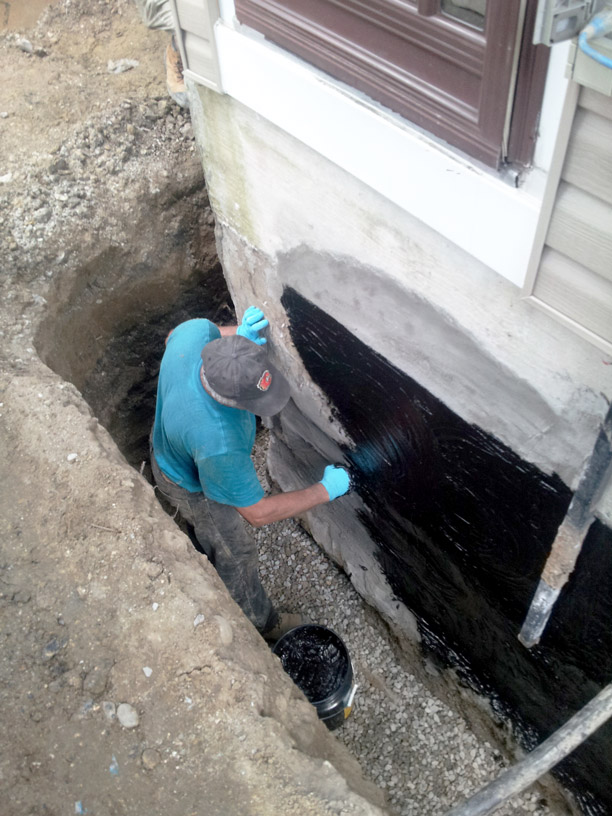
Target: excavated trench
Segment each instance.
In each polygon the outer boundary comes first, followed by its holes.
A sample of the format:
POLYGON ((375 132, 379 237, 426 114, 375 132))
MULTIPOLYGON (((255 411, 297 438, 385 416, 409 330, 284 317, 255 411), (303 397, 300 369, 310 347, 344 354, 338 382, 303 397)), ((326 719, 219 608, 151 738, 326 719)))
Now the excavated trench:
MULTIPOLYGON (((33 176, 18 183, 29 204, 51 189, 58 194, 47 211, 51 219, 43 224, 28 212, 14 219, 14 255, 24 241, 24 281, 40 275, 45 287, 29 309, 43 316, 33 341, 40 359, 63 379, 75 385, 125 457, 138 472, 148 457, 148 437, 153 416, 157 373, 167 332, 185 317, 203 316, 222 324, 234 320, 233 307, 216 253, 213 221, 197 155, 186 150, 183 120, 171 112, 157 115, 155 105, 131 105, 124 102, 119 117, 88 125, 88 133, 106 141, 102 149, 79 135, 62 146, 66 174, 33 176), (80 154, 83 165, 68 173, 80 154), (74 214, 68 208, 73 198, 79 202, 74 214)), ((389 792, 393 812, 406 816, 438 816, 497 774, 503 757, 483 739, 478 740, 459 714, 428 689, 441 686, 436 666, 402 661, 380 617, 361 600, 348 580, 296 522, 290 521, 256 531, 264 582, 275 604, 289 603, 311 620, 328 626, 343 636, 353 659, 359 689, 353 714, 336 734, 358 759, 365 774, 389 792)), ((527 812, 548 816, 547 804, 535 793, 502 810, 502 815, 527 812)), ((58 460, 77 482, 80 467, 65 463, 71 447, 57 448, 58 460)), ((74 501, 74 516, 79 524, 89 496, 85 492, 81 501, 74 501)), ((90 525, 100 533, 114 532, 103 517, 90 525)), ((260 473, 265 470, 258 450, 260 473)), ((50 594, 49 610, 56 608, 50 594)), ((110 83, 105 74, 100 85, 110 83)), ((83 545, 86 560, 91 552, 83 545)))
MULTIPOLYGON (((137 263, 129 254, 109 249, 80 271, 76 278, 79 283, 52 322, 48 320, 39 333, 39 348, 48 350, 43 361, 79 389, 100 423, 107 429, 128 462, 153 483, 149 459, 148 442, 154 416, 158 373, 167 333, 176 325, 195 316, 207 318, 219 325, 226 325, 234 321, 235 313, 219 261, 214 253, 213 236, 208 232, 204 256, 177 284, 173 274, 176 268, 173 264, 161 269, 137 263)), ((178 519, 179 525, 200 551, 199 545, 190 527, 178 519)), ((159 501, 167 512, 175 516, 174 511, 161 496, 159 501)), ((186 257, 182 268, 188 270, 190 258, 186 257)))
POLYGON ((103 426, 107 429, 130 464, 137 468, 148 459, 148 438, 154 416, 158 372, 167 334, 176 325, 195 316, 207 318, 220 325, 233 322, 234 312, 224 279, 220 263, 216 262, 214 266, 186 281, 184 289, 169 303, 164 297, 159 304, 151 303, 145 320, 135 314, 136 322, 110 337, 101 355, 87 373, 82 386, 82 393, 103 426))
POLYGON ((140 202, 136 211, 132 208, 131 241, 120 242, 100 236, 73 236, 73 246, 65 247, 63 255, 76 258, 72 268, 65 271, 48 296, 47 313, 37 332, 35 345, 42 360, 64 379, 76 385, 99 421, 110 433, 129 463, 138 468, 147 457, 147 441, 154 413, 157 374, 167 334, 177 323, 192 317, 206 317, 221 325, 234 320, 234 309, 216 252, 213 219, 201 175, 191 167, 163 190, 140 202))
MULTIPOLYGON (((199 315, 222 325, 235 321, 233 305, 216 251, 212 221, 205 190, 195 184, 192 189, 141 202, 141 220, 134 224, 132 243, 87 247, 70 272, 64 274, 49 297, 46 316, 37 331, 36 346, 42 361, 78 388, 100 423, 108 430, 128 462, 149 479, 148 442, 154 411, 158 370, 167 333, 181 321, 199 315)), ((364 773, 388 791, 397 814, 437 813, 441 802, 454 803, 457 773, 463 774, 465 793, 478 787, 497 769, 501 756, 489 745, 479 742, 460 717, 431 693, 411 672, 417 670, 400 657, 381 619, 358 597, 353 587, 296 522, 290 520, 255 532, 262 559, 262 576, 274 603, 281 606, 287 603, 313 621, 330 627, 348 641, 358 686, 357 711, 337 734, 361 764, 364 773), (436 756, 437 745, 452 745, 461 769, 448 761, 441 776, 436 756), (468 751, 482 760, 467 773, 461 758, 468 751), (434 711, 437 723, 433 731, 429 721, 434 711), (416 774, 420 780, 418 790, 413 783, 416 774)), ((532 813, 548 814, 547 806, 534 795, 526 801, 533 805, 532 813)), ((260 460, 259 471, 266 477, 260 460)), ((513 806, 503 812, 515 813, 513 806)))

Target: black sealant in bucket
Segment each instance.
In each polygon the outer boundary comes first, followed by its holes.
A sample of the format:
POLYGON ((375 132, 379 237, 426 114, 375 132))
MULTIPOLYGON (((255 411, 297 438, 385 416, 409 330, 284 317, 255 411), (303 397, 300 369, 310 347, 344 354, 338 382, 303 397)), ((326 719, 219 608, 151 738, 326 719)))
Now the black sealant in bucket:
POLYGON ((294 628, 277 641, 272 651, 280 658, 284 669, 316 709, 319 717, 331 731, 338 728, 350 714, 356 687, 354 683, 353 670, 348 650, 340 637, 333 631, 323 626, 307 624, 294 628))

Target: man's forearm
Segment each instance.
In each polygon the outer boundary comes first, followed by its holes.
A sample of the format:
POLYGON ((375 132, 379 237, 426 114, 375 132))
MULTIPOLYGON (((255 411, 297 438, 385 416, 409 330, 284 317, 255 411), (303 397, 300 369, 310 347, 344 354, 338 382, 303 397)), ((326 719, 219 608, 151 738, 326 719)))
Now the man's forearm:
MULTIPOLYGON (((219 330, 222 337, 226 336, 230 336, 236 334, 238 326, 236 324, 231 326, 216 326, 219 330)), ((173 328, 167 335, 165 339, 165 345, 167 345, 168 341, 174 330, 173 328)))
POLYGON ((329 494, 323 484, 316 483, 307 488, 289 492, 276 494, 262 499, 254 505, 243 508, 237 508, 238 512, 253 526, 258 527, 299 515, 321 504, 329 502, 329 494))

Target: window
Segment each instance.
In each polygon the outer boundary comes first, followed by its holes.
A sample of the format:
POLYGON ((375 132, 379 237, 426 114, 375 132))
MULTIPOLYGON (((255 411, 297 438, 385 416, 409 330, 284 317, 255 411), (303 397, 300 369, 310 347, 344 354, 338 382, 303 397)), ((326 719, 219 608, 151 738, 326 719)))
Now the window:
POLYGON ((535 0, 348 0, 235 0, 239 20, 264 34, 268 39, 364 93, 415 124, 494 168, 507 163, 528 164, 531 159, 549 49, 531 45, 535 0))

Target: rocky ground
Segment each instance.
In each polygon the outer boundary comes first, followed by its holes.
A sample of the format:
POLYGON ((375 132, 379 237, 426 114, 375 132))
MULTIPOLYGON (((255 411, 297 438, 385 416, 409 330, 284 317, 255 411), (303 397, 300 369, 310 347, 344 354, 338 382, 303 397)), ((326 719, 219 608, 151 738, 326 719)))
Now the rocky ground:
MULTIPOLYGON (((434 666, 423 666, 417 655, 411 661, 392 637, 381 619, 356 593, 347 576, 332 563, 297 521, 289 521, 256 531, 261 552, 261 577, 278 607, 299 611, 309 622, 324 624, 342 636, 350 651, 357 683, 354 711, 336 735, 358 760, 365 774, 387 792, 392 812, 402 816, 441 816, 499 775, 511 763, 493 734, 489 733, 471 709, 470 695, 463 701, 457 688, 450 690, 434 666)), ((495 812, 504 816, 531 814, 560 816, 569 811, 553 789, 527 791, 495 812)), ((265 457, 265 438, 261 438, 257 452, 261 481, 266 485, 265 457)))
MULTIPOLYGON (((0 167, 2 274, 0 282, 0 433, 2 437, 0 528, 0 605, 3 645, 0 661, 0 696, 4 734, 0 768, 3 814, 219 814, 440 814, 491 778, 508 762, 499 747, 468 727, 432 669, 408 665, 383 624, 295 521, 258 530, 262 576, 274 600, 338 631, 350 647, 358 684, 354 712, 342 728, 330 734, 226 593, 214 572, 160 507, 129 436, 145 447, 150 405, 138 415, 152 373, 138 361, 149 345, 154 359, 170 318, 164 306, 187 290, 216 317, 231 310, 209 272, 215 265, 214 226, 188 115, 167 98, 163 72, 164 35, 146 30, 128 0, 57 0, 31 28, 5 30, 1 36, 0 167), (112 343, 123 347, 130 362, 113 371, 100 361, 112 343), (133 357, 134 324, 151 326, 133 357), (117 414, 133 416, 133 423, 107 433, 117 414)), ((538 789, 501 809, 506 814, 566 812, 558 800, 538 789)), ((264 483, 266 434, 261 431, 257 451, 258 468, 264 483)), ((171 320, 190 306, 183 302, 171 320)))

